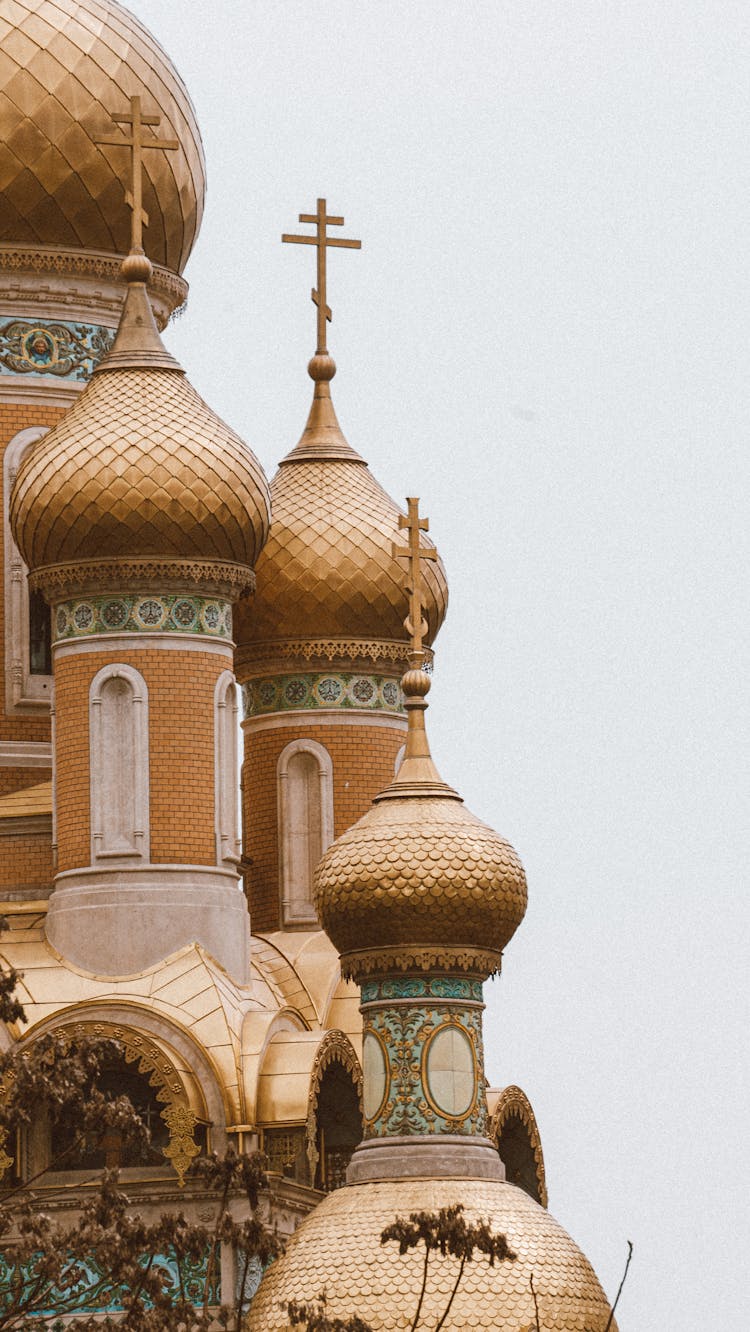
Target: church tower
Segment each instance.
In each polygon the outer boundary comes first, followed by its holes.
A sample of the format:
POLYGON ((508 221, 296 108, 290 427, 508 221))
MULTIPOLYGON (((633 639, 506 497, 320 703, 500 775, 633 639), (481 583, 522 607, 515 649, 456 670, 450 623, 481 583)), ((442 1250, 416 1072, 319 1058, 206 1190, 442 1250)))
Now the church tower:
POLYGON ((355 1313, 375 1330, 409 1326, 419 1308, 424 1325, 459 1332, 471 1327, 584 1332, 607 1325, 609 1304, 587 1259, 544 1207, 506 1179, 502 1160, 490 1142, 482 1041, 482 981, 500 969, 502 953, 526 913, 526 880, 514 848, 466 810, 459 795, 442 781, 431 758, 424 722, 430 679, 424 672, 422 555, 417 501, 409 501, 410 661, 401 683, 408 717, 406 752, 397 774, 364 816, 329 848, 316 872, 316 897, 322 923, 341 954, 343 972, 359 984, 364 1034, 363 1051, 365 1136, 349 1163, 346 1187, 329 1196, 293 1237, 283 1258, 270 1269, 251 1308, 249 1332, 282 1332, 290 1327, 284 1301, 312 1303, 325 1291, 327 1317, 342 1320, 355 1313), (478 1252, 454 1291, 458 1264, 446 1251, 433 1253, 429 1280, 423 1288, 424 1254, 413 1249, 400 1254, 380 1241, 382 1232, 398 1218, 413 1219, 461 1204, 470 1223, 487 1220, 494 1232, 505 1236, 511 1254, 492 1265, 478 1252))
POLYGON ((162 133, 180 144, 171 151, 143 152, 143 204, 149 220, 144 247, 154 266, 149 295, 160 329, 187 298, 187 284, 181 276, 202 222, 206 175, 201 138, 188 92, 163 49, 133 16, 115 3, 73 0, 60 9, 31 0, 18 0, 1 15, 3 136, 0 148, 0 454, 2 458, 3 531, 0 606, 3 687, 0 691, 0 799, 8 796, 24 834, 1 848, 0 886, 22 883, 30 890, 47 885, 52 869, 48 849, 51 812, 51 712, 53 700, 50 611, 40 590, 28 587, 27 569, 9 525, 10 493, 25 454, 75 401, 113 342, 125 294, 119 267, 129 247, 130 231, 121 188, 130 125, 111 126, 110 110, 119 108, 127 118, 131 96, 141 98, 145 126, 160 120, 162 133))
MULTIPOLYGON (((364 812, 376 791, 391 779, 402 754, 407 730, 400 681, 408 651, 402 623, 401 569, 393 544, 403 515, 344 437, 334 409, 330 387, 337 368, 327 349, 327 249, 360 247, 360 242, 332 235, 328 228, 342 226, 345 219, 327 214, 326 200, 320 199, 315 213, 300 215, 300 222, 315 225, 315 235, 284 235, 283 241, 317 246, 317 285, 311 296, 317 309, 317 347, 307 369, 315 388, 307 423, 298 444, 283 460, 271 485, 273 520, 269 539, 256 565, 257 591, 253 602, 240 604, 237 627, 237 673, 243 687, 245 750, 243 806, 247 879, 254 931, 318 928, 313 895, 313 869, 330 842, 364 812)), ((425 578, 425 610, 430 644, 442 625, 447 605, 447 582, 442 563, 434 560, 425 578)))

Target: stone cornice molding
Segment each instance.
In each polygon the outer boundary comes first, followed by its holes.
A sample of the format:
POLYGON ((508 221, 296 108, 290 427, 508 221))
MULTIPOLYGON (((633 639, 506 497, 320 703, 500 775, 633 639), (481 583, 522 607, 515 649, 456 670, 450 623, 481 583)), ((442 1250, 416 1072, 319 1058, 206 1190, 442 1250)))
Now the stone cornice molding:
POLYGON ((341 960, 342 977, 358 982, 361 978, 376 974, 437 970, 449 972, 462 971, 483 978, 500 973, 502 957, 501 952, 491 949, 483 950, 468 946, 433 944, 404 944, 389 947, 357 950, 342 955, 341 960))
POLYGON ((111 557, 41 566, 30 575, 30 584, 34 590, 41 590, 52 604, 85 593, 141 592, 155 583, 162 592, 192 592, 198 589, 234 600, 252 591, 255 586, 255 573, 246 565, 216 560, 153 556, 133 558, 111 557))
MULTIPOLYGON (((238 645, 235 659, 238 682, 244 683, 258 676, 288 672, 291 666, 304 664, 308 668, 350 670, 360 668, 372 670, 375 666, 398 679, 408 665, 409 645, 406 641, 371 639, 322 638, 318 639, 291 639, 238 645)), ((433 653, 427 650, 427 670, 432 666, 433 653)))
MULTIPOLYGON (((126 289, 120 275, 123 255, 63 247, 40 247, 3 243, 0 247, 0 305, 5 310, 41 313, 40 307, 48 307, 51 314, 60 314, 61 307, 67 309, 74 318, 78 312, 87 317, 95 312, 101 316, 103 322, 117 325, 126 289)), ((189 287, 183 278, 165 268, 154 265, 150 294, 157 324, 163 329, 173 313, 185 304, 189 287)))

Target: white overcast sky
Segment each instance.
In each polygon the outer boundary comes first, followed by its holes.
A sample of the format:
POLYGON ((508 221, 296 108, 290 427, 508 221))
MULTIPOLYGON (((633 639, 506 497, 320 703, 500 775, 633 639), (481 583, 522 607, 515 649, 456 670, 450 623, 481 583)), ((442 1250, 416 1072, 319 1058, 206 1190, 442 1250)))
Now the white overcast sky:
POLYGON ((741 0, 409 0, 271 0, 129 0, 170 53, 190 88, 204 137, 210 187, 203 231, 189 269, 190 309, 166 336, 200 392, 247 440, 269 472, 300 436, 311 392, 304 368, 314 347, 312 251, 279 243, 323 194, 364 248, 330 258, 331 348, 340 369, 333 390, 343 430, 393 496, 419 495, 451 577, 451 607, 439 646, 429 723, 437 762, 473 810, 514 842, 527 866, 531 905, 506 955, 503 979, 488 987, 487 1066, 492 1083, 520 1082, 534 1103, 546 1153, 551 1209, 586 1251, 613 1295, 631 1238, 636 1252, 620 1310, 622 1332, 748 1332, 747 1137, 748 465, 750 10, 741 0))

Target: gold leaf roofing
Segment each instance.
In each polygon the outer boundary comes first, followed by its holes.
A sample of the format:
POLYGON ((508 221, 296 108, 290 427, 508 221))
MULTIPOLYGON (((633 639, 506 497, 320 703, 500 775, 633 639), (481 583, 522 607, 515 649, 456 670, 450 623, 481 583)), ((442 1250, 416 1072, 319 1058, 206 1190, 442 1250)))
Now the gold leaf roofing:
POLYGON ((380 801, 331 845, 316 869, 315 882, 316 902, 321 923, 340 953, 407 944, 450 944, 502 951, 525 914, 527 895, 525 873, 515 850, 454 797, 405 796, 380 801))
MULTIPOLYGON (((271 483, 272 524, 268 542, 256 565, 256 595, 252 603, 238 608, 237 639, 239 645, 295 638, 356 637, 404 640, 405 564, 392 556, 393 541, 399 541, 398 516, 401 511, 353 451, 352 456, 309 460, 289 455, 271 483)), ((447 581, 443 564, 438 560, 424 570, 430 643, 443 621, 447 607, 447 581)))
POLYGON ((269 522, 268 487, 261 465, 240 438, 212 412, 179 370, 133 368, 95 374, 78 399, 54 429, 40 439, 23 460, 11 498, 11 520, 17 544, 31 570, 51 564, 111 556, 179 556, 233 561, 252 566, 265 539, 269 522))
POLYGON ((181 273, 201 225, 205 190, 205 166, 199 129, 187 90, 163 48, 131 13, 113 0, 11 0, 0 7, 0 120, 4 128, 0 148, 0 241, 127 253, 130 241, 130 217, 122 202, 129 158, 126 149, 94 144, 95 136, 114 132, 111 113, 127 110, 131 95, 142 95, 144 113, 160 115, 159 137, 179 139, 178 152, 144 152, 144 205, 150 220, 145 233, 145 248, 152 261, 181 273))
MULTIPOLYGON (((463 1202, 468 1220, 489 1219, 494 1231, 504 1233, 517 1259, 490 1266, 482 1255, 476 1255, 467 1266, 444 1328, 446 1332, 463 1332, 473 1328, 507 1332, 534 1332, 537 1326, 529 1279, 532 1274, 539 1304, 539 1326, 549 1332, 599 1332, 607 1323, 609 1305, 589 1261, 562 1227, 521 1189, 507 1183, 472 1180, 438 1180, 416 1179, 347 1186, 328 1195, 294 1233, 285 1255, 270 1267, 251 1306, 247 1321, 248 1332, 281 1332, 291 1327, 279 1304, 283 1301, 313 1301, 325 1289, 328 1317, 344 1319, 355 1313, 379 1332, 407 1332, 415 1315, 422 1279, 423 1249, 400 1255, 395 1243, 380 1244, 380 1232, 397 1218, 419 1210, 431 1211, 463 1202)), ((444 1310, 457 1274, 456 1259, 432 1255, 420 1326, 433 1329, 444 1310)))

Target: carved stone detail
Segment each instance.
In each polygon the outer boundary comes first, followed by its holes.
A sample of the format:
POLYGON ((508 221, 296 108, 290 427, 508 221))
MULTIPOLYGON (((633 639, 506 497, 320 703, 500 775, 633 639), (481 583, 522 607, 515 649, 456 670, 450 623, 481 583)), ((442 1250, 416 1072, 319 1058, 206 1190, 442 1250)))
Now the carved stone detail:
POLYGON ((502 955, 499 951, 437 945, 401 945, 390 948, 345 953, 340 960, 343 978, 357 981, 374 973, 378 973, 440 970, 449 972, 457 970, 475 974, 484 978, 499 973, 501 969, 502 955))
POLYGON ((248 566, 229 562, 164 557, 134 558, 111 557, 106 559, 42 566, 31 575, 29 581, 32 589, 43 591, 48 601, 55 603, 88 591, 97 592, 104 588, 110 594, 140 592, 150 583, 158 581, 163 592, 198 588, 234 600, 255 588, 255 574, 248 566))

